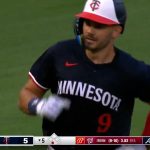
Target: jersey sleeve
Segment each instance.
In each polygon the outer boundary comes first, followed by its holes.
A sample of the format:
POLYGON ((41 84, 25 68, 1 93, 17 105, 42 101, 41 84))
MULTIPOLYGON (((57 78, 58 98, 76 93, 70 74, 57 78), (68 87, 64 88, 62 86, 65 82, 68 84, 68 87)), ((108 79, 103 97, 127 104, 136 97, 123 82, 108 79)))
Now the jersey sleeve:
POLYGON ((137 80, 138 80, 135 84, 136 88, 137 86, 137 90, 136 92, 138 96, 141 100, 146 102, 150 102, 150 66, 143 63, 142 68, 144 69, 140 70, 140 75, 139 75, 137 80))
POLYGON ((43 89, 44 90, 50 89, 51 87, 51 86, 53 79, 54 68, 53 63, 53 59, 52 52, 54 48, 53 46, 52 48, 50 48, 43 53, 35 62, 32 66, 29 72, 29 76, 31 77, 34 82, 38 87, 43 89))

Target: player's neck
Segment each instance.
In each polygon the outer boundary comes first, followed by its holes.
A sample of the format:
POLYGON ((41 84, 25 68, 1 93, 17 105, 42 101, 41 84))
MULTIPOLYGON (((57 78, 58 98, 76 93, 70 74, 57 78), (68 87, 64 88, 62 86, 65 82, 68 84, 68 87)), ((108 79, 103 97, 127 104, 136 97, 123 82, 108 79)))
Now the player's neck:
POLYGON ((85 52, 87 57, 95 64, 104 64, 111 63, 113 60, 115 56, 115 52, 114 47, 109 47, 111 48, 107 48, 96 52, 92 52, 91 50, 86 49, 86 51, 85 52))

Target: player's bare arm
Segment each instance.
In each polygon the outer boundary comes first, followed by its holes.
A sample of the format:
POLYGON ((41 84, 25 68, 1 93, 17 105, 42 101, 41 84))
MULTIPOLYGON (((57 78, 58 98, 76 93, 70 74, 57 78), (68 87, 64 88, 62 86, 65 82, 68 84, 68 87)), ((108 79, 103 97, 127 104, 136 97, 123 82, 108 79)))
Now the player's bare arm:
POLYGON ((63 110, 68 110, 70 107, 70 102, 69 100, 55 95, 51 95, 47 98, 42 98, 43 96, 46 92, 46 90, 42 89, 35 84, 31 78, 27 81, 27 82, 23 88, 20 93, 19 106, 22 111, 28 114, 33 115, 38 115, 42 117, 46 117, 48 119, 52 121, 55 121, 57 117, 61 114, 63 110))
POLYGON ((41 89, 35 84, 31 78, 29 78, 27 82, 20 92, 19 101, 19 106, 22 111, 26 113, 30 114, 28 109, 28 105, 29 101, 30 101, 34 98, 40 98, 44 95, 46 91, 41 89))

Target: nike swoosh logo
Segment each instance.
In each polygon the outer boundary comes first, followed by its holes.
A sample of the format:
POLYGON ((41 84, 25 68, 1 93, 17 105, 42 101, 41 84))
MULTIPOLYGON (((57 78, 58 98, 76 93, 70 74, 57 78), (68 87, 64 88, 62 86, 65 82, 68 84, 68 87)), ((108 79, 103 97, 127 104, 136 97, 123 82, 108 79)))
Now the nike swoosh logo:
POLYGON ((68 67, 73 67, 78 65, 78 63, 70 63, 67 61, 66 63, 65 61, 65 66, 68 67))

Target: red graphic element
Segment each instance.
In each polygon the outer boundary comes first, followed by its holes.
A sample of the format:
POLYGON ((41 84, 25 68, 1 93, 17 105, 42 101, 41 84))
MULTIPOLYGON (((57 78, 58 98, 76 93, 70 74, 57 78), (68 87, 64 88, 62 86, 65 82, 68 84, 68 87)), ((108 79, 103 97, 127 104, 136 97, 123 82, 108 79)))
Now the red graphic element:
POLYGON ((118 136, 120 137, 112 136, 103 137, 105 136, 101 137, 96 137, 96 141, 95 139, 96 143, 94 144, 109 144, 113 145, 112 144, 116 145, 120 145, 124 144, 122 145, 127 144, 127 145, 130 144, 142 144, 142 137, 138 137, 137 135, 137 137, 133 136, 118 136))
POLYGON ((93 1, 90 5, 90 6, 92 9, 92 11, 94 11, 98 9, 99 9, 100 3, 100 1, 98 0, 93 0, 93 1))
POLYGON ((71 67, 76 66, 79 64, 77 63, 69 63, 68 61, 66 62, 65 63, 66 68, 67 67, 71 67))
MULTIPOLYGON (((103 144, 108 145, 106 144, 115 145, 124 145, 133 144, 131 145, 136 144, 143 144, 143 137, 139 136, 117 136, 119 137, 115 136, 86 136, 84 137, 85 141, 85 144, 92 145, 94 144, 99 145, 103 144)), ((79 140, 80 142, 83 140, 79 140)))
POLYGON ((85 144, 85 137, 76 137, 76 144, 85 144))
POLYGON ((103 133, 107 132, 110 126, 111 126, 111 121, 112 123, 111 119, 111 115, 106 113, 104 115, 103 113, 100 117, 99 115, 98 121, 99 127, 98 125, 97 132, 102 133, 103 133))
POLYGON ((145 136, 149 136, 150 134, 150 111, 147 116, 145 125, 142 135, 145 136))

